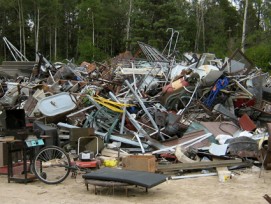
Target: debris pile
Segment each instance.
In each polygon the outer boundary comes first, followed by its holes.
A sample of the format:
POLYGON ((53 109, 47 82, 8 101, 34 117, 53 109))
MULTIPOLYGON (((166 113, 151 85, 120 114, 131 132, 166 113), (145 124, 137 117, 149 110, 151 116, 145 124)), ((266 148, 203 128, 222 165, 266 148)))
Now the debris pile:
MULTIPOLYGON (((79 66, 70 61, 63 63, 51 63, 39 52, 39 60, 28 75, 11 77, 7 70, 1 76, 1 88, 0 109, 3 114, 8 110, 23 109, 25 113, 26 123, 32 123, 35 134, 53 134, 52 143, 62 147, 68 152, 78 154, 88 150, 101 158, 106 166, 110 166, 112 163, 104 161, 114 158, 120 160, 134 154, 155 155, 155 171, 177 175, 187 170, 229 167, 235 168, 249 166, 256 162, 263 163, 266 168, 270 168, 270 142, 268 142, 271 131, 270 123, 271 119, 271 80, 269 74, 254 66, 241 51, 237 50, 232 56, 223 60, 216 58, 214 54, 206 53, 199 56, 193 53, 184 53, 182 62, 177 62, 173 56, 166 57, 156 49, 143 43, 139 42, 141 56, 134 56, 128 51, 106 62, 82 62, 79 66), (81 139, 89 136, 96 139, 95 142, 81 139), (47 131, 45 127, 57 131, 47 131), (75 135, 74 129, 79 129, 75 135)), ((123 169, 129 165, 129 159, 124 159, 123 169)), ((147 163, 154 159, 147 157, 147 163)), ((7 125, 1 124, 4 131, 7 125)), ((112 166, 121 164, 115 162, 112 166)))

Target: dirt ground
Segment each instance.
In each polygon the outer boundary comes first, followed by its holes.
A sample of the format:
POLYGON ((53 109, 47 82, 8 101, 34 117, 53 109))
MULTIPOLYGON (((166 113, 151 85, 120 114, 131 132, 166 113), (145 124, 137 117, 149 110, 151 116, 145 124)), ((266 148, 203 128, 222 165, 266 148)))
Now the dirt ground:
POLYGON ((258 167, 249 169, 234 171, 232 179, 225 182, 219 182, 218 177, 214 176, 194 178, 190 178, 175 180, 169 180, 157 186, 149 189, 146 194, 145 189, 133 186, 129 188, 127 197, 124 188, 119 188, 115 189, 114 194, 107 188, 99 188, 95 196, 94 189, 91 185, 87 191, 84 181, 80 175, 75 179, 68 177, 63 183, 55 185, 47 185, 39 181, 35 181, 27 184, 16 183, 13 181, 9 184, 5 175, 0 175, 0 204, 7 204, 62 204, 109 203, 113 204, 126 203, 158 203, 183 204, 187 203, 191 204, 198 203, 231 204, 248 203, 254 204, 269 203, 262 197, 266 194, 271 195, 271 171, 262 171, 260 178, 258 167))

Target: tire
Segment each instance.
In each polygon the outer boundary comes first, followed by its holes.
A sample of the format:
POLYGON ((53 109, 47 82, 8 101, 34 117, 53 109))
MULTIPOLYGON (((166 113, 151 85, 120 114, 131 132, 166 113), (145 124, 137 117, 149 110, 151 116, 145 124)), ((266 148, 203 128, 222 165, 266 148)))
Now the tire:
POLYGON ((35 155, 33 163, 33 170, 38 179, 47 184, 56 184, 60 183, 66 179, 70 172, 71 164, 70 159, 67 153, 62 149, 56 146, 48 146, 43 148, 35 155))
POLYGON ((191 93, 186 90, 193 92, 193 91, 195 87, 193 86, 188 86, 184 88, 182 88, 179 90, 175 91, 167 96, 166 100, 165 101, 164 107, 170 110, 173 110, 178 111, 186 106, 189 101, 191 97, 192 93, 191 93))

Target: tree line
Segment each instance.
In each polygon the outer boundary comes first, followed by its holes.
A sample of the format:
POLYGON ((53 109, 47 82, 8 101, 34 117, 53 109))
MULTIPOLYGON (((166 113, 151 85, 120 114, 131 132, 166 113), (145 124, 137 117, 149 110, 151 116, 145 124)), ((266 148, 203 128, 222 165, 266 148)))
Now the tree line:
MULTIPOLYGON (((65 59, 73 59, 77 62, 86 61, 102 61, 108 58, 113 57, 126 50, 136 53, 139 49, 137 41, 148 44, 162 51, 173 35, 176 43, 176 53, 181 53, 189 51, 199 53, 207 52, 214 53, 220 58, 231 55, 236 48, 242 48, 246 55, 258 66, 266 70, 270 68, 271 45, 269 41, 271 37, 271 2, 267 0, 49 0, 0 0, 1 5, 0 16, 0 32, 1 38, 6 37, 28 60, 35 60, 38 51, 51 61, 61 61, 65 59)), ((0 44, 0 61, 7 60, 13 60, 3 40, 0 44)))

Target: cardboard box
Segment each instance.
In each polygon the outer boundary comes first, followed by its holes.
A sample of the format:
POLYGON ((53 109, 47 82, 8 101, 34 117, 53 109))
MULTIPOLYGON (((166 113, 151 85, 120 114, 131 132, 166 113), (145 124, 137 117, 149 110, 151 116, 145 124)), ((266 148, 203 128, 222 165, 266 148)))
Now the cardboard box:
POLYGON ((156 170, 156 164, 155 160, 156 160, 155 156, 151 155, 130 155, 122 159, 122 163, 123 169, 128 170, 144 171, 151 172, 155 172, 156 170))

